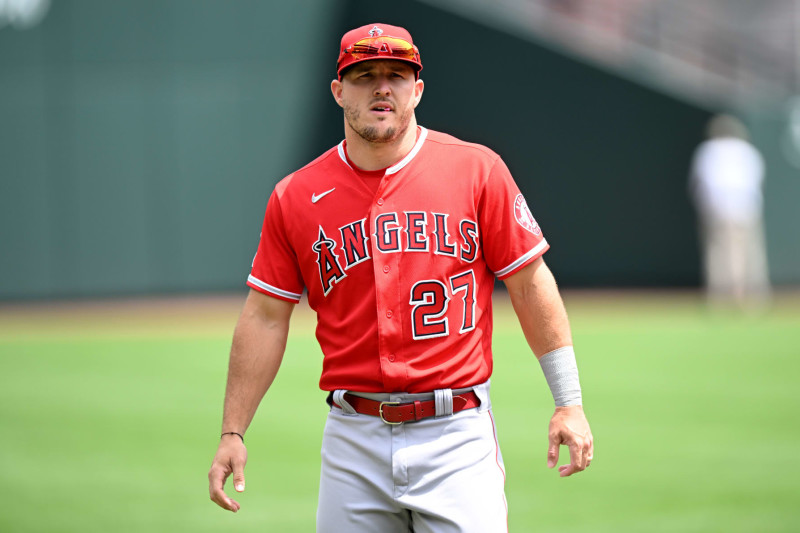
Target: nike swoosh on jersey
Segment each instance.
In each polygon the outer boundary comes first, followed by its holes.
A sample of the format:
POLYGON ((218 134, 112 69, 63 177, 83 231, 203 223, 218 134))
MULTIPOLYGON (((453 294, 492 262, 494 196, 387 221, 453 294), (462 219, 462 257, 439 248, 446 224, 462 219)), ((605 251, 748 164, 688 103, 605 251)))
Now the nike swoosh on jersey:
POLYGON ((321 199, 335 190, 335 187, 327 191, 323 192, 318 195, 317 195, 313 192, 312 195, 311 199, 312 203, 316 203, 321 199))

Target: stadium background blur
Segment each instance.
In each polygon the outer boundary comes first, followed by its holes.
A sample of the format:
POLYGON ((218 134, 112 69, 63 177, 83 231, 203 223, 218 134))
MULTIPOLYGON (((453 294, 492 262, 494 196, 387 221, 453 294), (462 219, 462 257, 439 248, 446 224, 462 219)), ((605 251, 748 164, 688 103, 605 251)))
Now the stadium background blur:
POLYGON ((325 413, 315 386, 319 364, 312 319, 299 309, 274 402, 289 394, 300 413, 260 412, 248 442, 255 451, 249 519, 215 513, 202 492, 221 411, 226 354, 269 193, 278 180, 342 139, 341 113, 329 95, 339 37, 346 29, 381 20, 408 27, 422 51, 426 92, 416 115, 422 125, 490 146, 504 157, 553 247, 546 257, 563 290, 573 322, 598 442, 598 465, 567 488, 546 477, 540 431, 545 428, 548 398, 500 292, 497 353, 516 352, 497 362, 495 383, 509 478, 512 531, 533 531, 548 525, 569 531, 794 531, 800 520, 793 504, 800 467, 793 451, 800 431, 796 422, 800 285, 800 6, 796 0, 496 0, 419 0, 390 4, 353 0, 251 1, 0 0, 0 434, 0 499, 10 503, 0 516, 3 531, 180 530, 252 530, 269 523, 286 532, 313 528, 320 420, 325 413), (775 305, 765 316, 708 315, 702 305, 696 219, 687 190, 689 162, 710 116, 722 110, 740 115, 766 160, 765 221, 775 305), (538 402, 539 419, 514 427, 531 416, 519 398, 538 402), (566 497, 583 505, 576 518, 561 506, 566 497))

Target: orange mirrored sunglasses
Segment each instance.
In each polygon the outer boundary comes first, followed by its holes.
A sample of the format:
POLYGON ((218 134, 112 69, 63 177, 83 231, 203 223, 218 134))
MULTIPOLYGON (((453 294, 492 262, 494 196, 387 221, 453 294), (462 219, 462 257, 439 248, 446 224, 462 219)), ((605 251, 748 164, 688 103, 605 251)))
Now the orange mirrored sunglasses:
POLYGON ((403 59, 420 63, 419 52, 416 46, 402 39, 391 37, 370 37, 362 39, 345 49, 344 53, 348 54, 356 61, 377 56, 388 56, 394 58, 403 59))

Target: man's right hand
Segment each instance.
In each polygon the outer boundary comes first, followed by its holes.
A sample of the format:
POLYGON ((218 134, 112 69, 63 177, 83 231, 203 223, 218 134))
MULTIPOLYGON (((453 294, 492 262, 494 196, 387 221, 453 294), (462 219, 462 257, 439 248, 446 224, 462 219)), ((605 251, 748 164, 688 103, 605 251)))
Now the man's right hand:
POLYGON ((235 434, 227 434, 222 436, 219 446, 208 475, 210 496, 211 500, 224 509, 236 512, 242 507, 237 501, 228 497, 224 491, 224 484, 228 477, 233 474, 234 489, 238 492, 243 492, 245 488, 244 468, 247 460, 247 451, 242 440, 235 434))

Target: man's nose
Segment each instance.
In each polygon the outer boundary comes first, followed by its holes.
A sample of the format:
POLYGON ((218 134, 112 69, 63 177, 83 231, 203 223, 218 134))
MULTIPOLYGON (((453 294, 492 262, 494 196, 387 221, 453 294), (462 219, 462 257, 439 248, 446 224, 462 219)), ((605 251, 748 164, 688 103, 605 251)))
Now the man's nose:
POLYGON ((376 96, 381 95, 387 95, 391 93, 391 87, 388 78, 380 76, 376 80, 376 84, 374 89, 374 93, 376 96))

